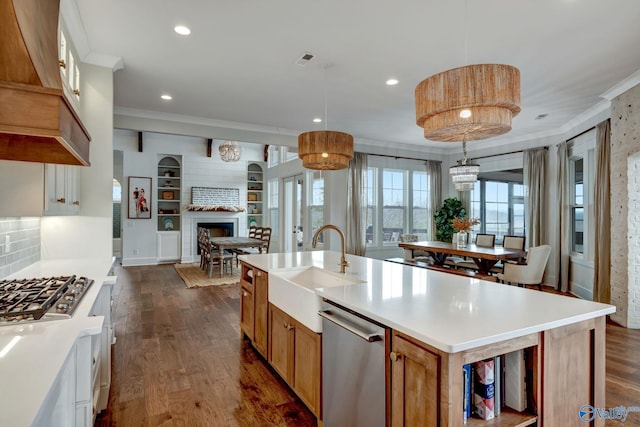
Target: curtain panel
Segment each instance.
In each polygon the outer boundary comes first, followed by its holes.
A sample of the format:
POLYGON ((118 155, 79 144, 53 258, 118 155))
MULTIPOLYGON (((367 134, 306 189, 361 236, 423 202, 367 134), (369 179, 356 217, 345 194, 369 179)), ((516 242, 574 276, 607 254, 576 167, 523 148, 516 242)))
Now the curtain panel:
POLYGON ((430 196, 428 212, 429 218, 431 219, 429 223, 429 228, 427 231, 427 240, 435 240, 436 229, 435 222, 435 211, 440 207, 442 195, 442 169, 440 161, 432 161, 430 160, 426 162, 426 171, 431 185, 430 190, 430 196))
POLYGON ((567 292, 569 288, 569 277, 571 242, 571 219, 569 185, 569 168, 568 145, 567 141, 558 145, 557 150, 558 161, 557 168, 557 191, 558 201, 557 216, 558 220, 556 224, 555 236, 556 236, 555 246, 558 254, 556 262, 557 263, 556 288, 563 292, 567 292))
POLYGON ((543 148, 524 150, 523 176, 526 194, 525 201, 525 220, 526 240, 531 248, 542 244, 542 234, 546 228, 545 207, 545 177, 547 150, 543 148))
POLYGON ((347 224, 345 248, 345 252, 356 255, 364 256, 366 251, 366 225, 367 203, 366 172, 368 163, 366 154, 356 152, 350 162, 347 183, 347 224))
POLYGON ((594 198, 595 238, 594 271, 593 300, 602 303, 610 303, 611 239, 611 222, 610 211, 611 207, 610 190, 610 121, 606 120, 596 126, 596 158, 594 188, 594 198))

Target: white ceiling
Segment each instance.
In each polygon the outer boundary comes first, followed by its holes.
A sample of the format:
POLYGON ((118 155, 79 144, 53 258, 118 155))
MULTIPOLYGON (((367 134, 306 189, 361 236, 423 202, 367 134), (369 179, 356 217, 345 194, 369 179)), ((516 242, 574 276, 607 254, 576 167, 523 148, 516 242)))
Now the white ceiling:
POLYGON ((626 80, 632 84, 640 80, 640 0, 465 0, 301 0, 70 0, 79 13, 79 28, 83 28, 87 39, 75 41, 83 58, 120 57, 125 67, 115 72, 115 107, 235 122, 250 126, 264 126, 289 135, 326 127, 312 122, 315 116, 324 116, 326 88, 329 129, 351 132, 359 143, 387 146, 447 147, 447 143, 425 141, 421 129, 415 123, 414 89, 421 80, 441 71, 472 63, 505 63, 521 70, 522 112, 514 119, 512 132, 493 140, 504 143, 530 135, 553 134, 584 113, 608 102, 601 96, 626 80), (188 38, 174 34, 173 27, 179 24, 190 26, 192 33, 188 38), (295 63, 306 51, 316 55, 315 60, 304 67, 295 63), (385 86, 385 81, 392 76, 401 81, 396 87, 385 86), (160 99, 162 93, 170 93, 174 100, 167 102, 160 99), (540 114, 548 114, 543 120, 535 120, 540 114))

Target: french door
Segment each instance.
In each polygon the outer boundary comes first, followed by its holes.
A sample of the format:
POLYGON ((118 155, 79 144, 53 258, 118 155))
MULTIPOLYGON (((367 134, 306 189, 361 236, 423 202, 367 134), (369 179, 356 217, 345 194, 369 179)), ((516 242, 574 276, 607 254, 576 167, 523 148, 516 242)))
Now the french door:
POLYGON ((296 252, 305 250, 305 239, 303 226, 304 220, 304 212, 303 208, 306 202, 306 194, 303 174, 288 177, 283 179, 283 208, 283 226, 284 252, 296 252))

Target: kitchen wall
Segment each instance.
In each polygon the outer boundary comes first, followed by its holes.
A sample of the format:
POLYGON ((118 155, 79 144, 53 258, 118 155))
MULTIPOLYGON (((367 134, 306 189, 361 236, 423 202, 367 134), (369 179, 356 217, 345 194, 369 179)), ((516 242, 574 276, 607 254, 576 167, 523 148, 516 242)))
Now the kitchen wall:
POLYGON ((0 278, 5 277, 22 269, 40 260, 40 226, 40 217, 8 218, 3 216, 0 220, 0 278), (8 238, 10 243, 6 244, 8 238))
POLYGON ((41 217, 44 205, 44 167, 42 163, 0 161, 0 179, 5 183, 0 191, 0 199, 4 201, 0 207, 0 246, 0 277, 17 271, 39 260, 111 256, 112 191, 113 89, 113 69, 81 63, 81 99, 78 112, 91 137, 90 160, 91 166, 79 168, 80 202, 80 213, 76 216, 63 216, 41 217), (4 243, 8 233, 12 241, 11 250, 7 255, 4 243))

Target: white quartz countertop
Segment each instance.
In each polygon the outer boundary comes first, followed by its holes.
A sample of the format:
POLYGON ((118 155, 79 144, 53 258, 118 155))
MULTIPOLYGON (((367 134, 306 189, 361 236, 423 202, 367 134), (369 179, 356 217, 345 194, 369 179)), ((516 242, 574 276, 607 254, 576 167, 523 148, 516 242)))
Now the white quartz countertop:
MULTIPOLYGON (((598 317, 615 312, 614 306, 528 289, 459 276, 362 257, 347 255, 350 265, 346 276, 361 279, 364 283, 315 289, 318 295, 446 352, 453 353, 598 317)), ((311 252, 252 255, 243 255, 239 258, 270 274, 278 274, 278 270, 308 266, 313 266, 339 272, 339 253, 330 251, 315 251, 311 252)))
POLYGON ((37 417, 39 410, 56 380, 57 376, 74 345, 77 338, 101 333, 104 317, 92 317, 88 316, 102 286, 106 283, 112 283, 114 279, 107 276, 113 264, 113 258, 102 258, 98 259, 86 259, 41 261, 7 277, 12 279, 49 277, 63 275, 85 276, 95 281, 87 291, 70 319, 51 320, 0 327, 0 426, 31 426, 37 417))

